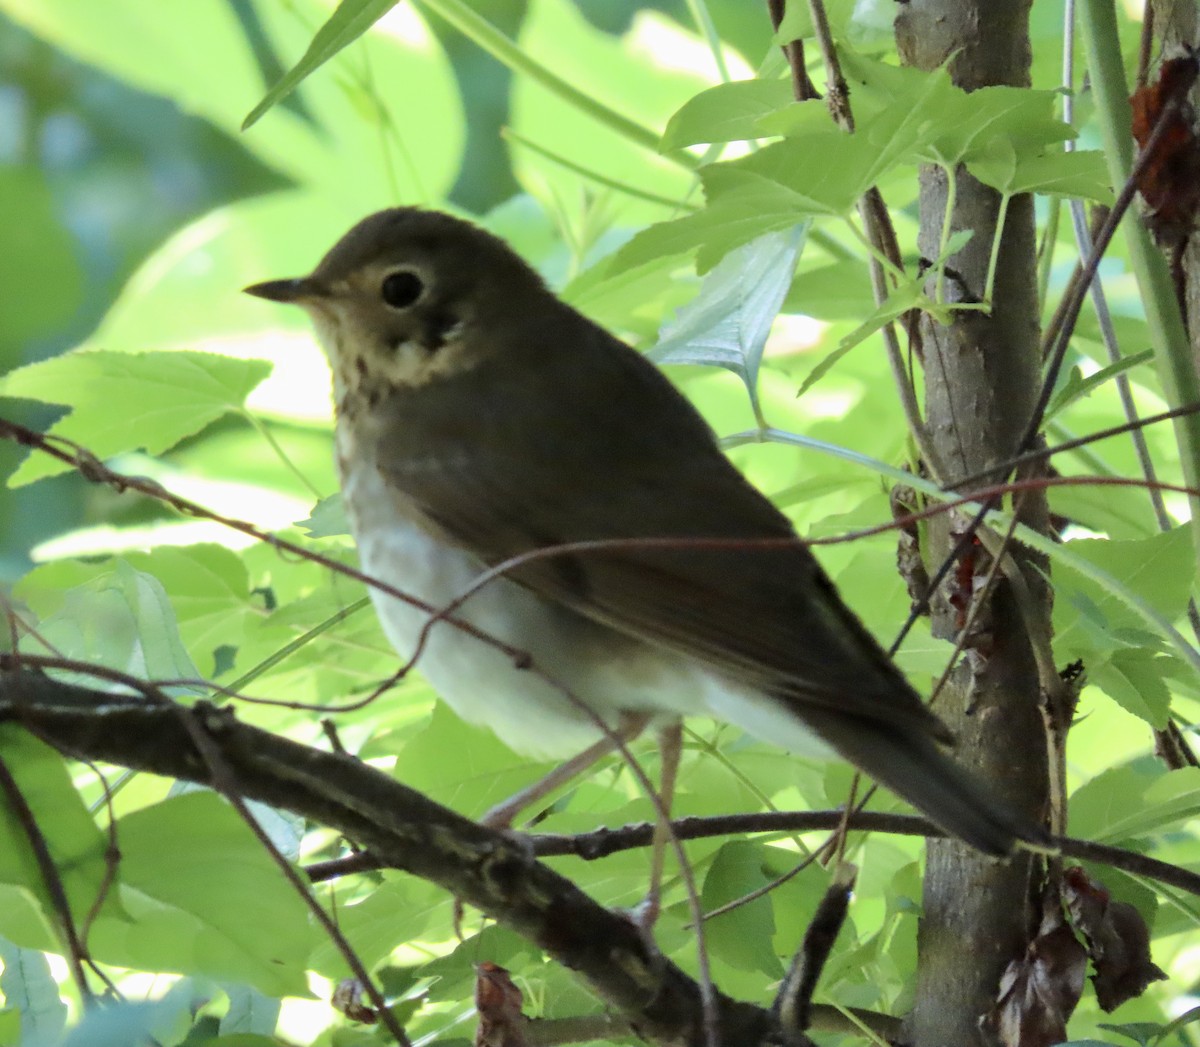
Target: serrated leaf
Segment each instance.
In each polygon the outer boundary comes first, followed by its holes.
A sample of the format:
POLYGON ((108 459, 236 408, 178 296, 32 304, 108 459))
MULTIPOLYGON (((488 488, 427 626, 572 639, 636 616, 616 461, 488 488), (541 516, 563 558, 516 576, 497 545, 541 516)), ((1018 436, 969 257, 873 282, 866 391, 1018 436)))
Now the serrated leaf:
POLYGON ((1071 835, 1102 841, 1117 841, 1170 828, 1195 818, 1200 811, 1200 768, 1187 767, 1154 777, 1138 767, 1125 765, 1101 773, 1074 792, 1069 803, 1071 835))
POLYGON ((396 4, 399 0, 341 0, 338 6, 314 36, 308 48, 297 64, 276 83, 246 117, 241 130, 246 131, 271 108, 295 89, 305 78, 372 27, 374 23, 396 4))
MULTIPOLYGON (((809 390, 855 347, 867 338, 911 309, 923 303, 930 306, 924 290, 928 275, 921 272, 893 289, 883 303, 873 309, 863 322, 840 340, 837 346, 815 365, 803 381, 796 395, 801 396, 809 390)), ((942 254, 934 265, 939 267, 968 243, 974 233, 970 230, 959 230, 951 235, 942 254)))
MULTIPOLYGON (((70 353, 21 368, 0 379, 0 395, 37 400, 71 407, 71 412, 51 428, 50 433, 76 442, 102 459, 141 448, 152 454, 162 453, 244 403, 246 397, 269 373, 270 365, 258 360, 241 360, 209 353, 191 351, 130 353, 99 350, 70 353)), ((14 487, 69 470, 69 466, 34 451, 7 482, 14 487)))
POLYGON ((1036 155, 1019 156, 1006 141, 991 144, 986 154, 967 161, 967 169, 982 182, 1006 194, 1030 193, 1083 198, 1110 205, 1113 196, 1104 154, 1097 151, 1084 150, 1049 152, 1036 155))
POLYGON ((1078 368, 1072 368, 1067 380, 1055 395, 1047 409, 1046 418, 1048 419, 1072 402, 1089 394, 1094 390, 1116 376, 1153 359, 1153 350, 1148 349, 1125 357, 1085 378, 1078 368))
POLYGON ((320 538, 349 535, 350 531, 340 492, 320 500, 313 508, 308 518, 296 523, 310 538, 320 538))
POLYGON ((730 253, 705 278, 698 296, 662 328, 659 341, 649 354, 659 364, 698 364, 719 366, 736 373, 744 382, 756 415, 760 415, 757 390, 757 377, 764 347, 772 325, 789 288, 807 228, 805 224, 785 233, 770 233, 730 253))
MULTIPOLYGON (((1133 541, 1077 540, 1066 543, 1071 553, 1095 564, 1147 601, 1156 611, 1173 620, 1184 612, 1195 567, 1190 531, 1181 526, 1163 534, 1133 541)), ((1055 603, 1054 614, 1056 649, 1064 659, 1089 658, 1095 653, 1107 653, 1112 647, 1141 642, 1145 625, 1141 616, 1061 561, 1054 566, 1055 603), (1081 609, 1089 608, 1081 618, 1081 609)))
POLYGON ((1158 730, 1164 729, 1167 724, 1171 695, 1162 673, 1168 660, 1145 648, 1126 648, 1114 650, 1109 658, 1099 664, 1089 667, 1089 682, 1095 684, 1125 709, 1158 730))
POLYGON ((700 143, 727 142, 759 137, 757 126, 759 119, 793 101, 791 84, 783 80, 747 80, 721 84, 693 96, 670 118, 661 140, 660 149, 664 152, 700 143))

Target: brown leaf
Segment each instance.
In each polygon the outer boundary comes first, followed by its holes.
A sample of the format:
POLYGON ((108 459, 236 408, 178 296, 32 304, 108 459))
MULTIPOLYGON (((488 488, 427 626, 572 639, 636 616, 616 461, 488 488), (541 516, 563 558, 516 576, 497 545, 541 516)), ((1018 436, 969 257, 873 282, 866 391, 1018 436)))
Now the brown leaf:
POLYGON ((1067 1040, 1067 1023, 1082 994, 1087 962, 1086 953, 1056 907, 1043 921, 1038 933, 1021 960, 1011 962, 1001 979, 999 997, 991 1022, 999 1040, 1006 1047, 1049 1047, 1067 1040))
POLYGON ((1137 185, 1150 210, 1149 224, 1159 242, 1178 243, 1191 232, 1200 200, 1200 142, 1194 130, 1194 114, 1184 100, 1197 78, 1197 56, 1189 51, 1186 55, 1163 61, 1157 81, 1138 89, 1131 98, 1133 135, 1141 148, 1145 149, 1168 104, 1175 103, 1175 108, 1166 117, 1165 128, 1152 153, 1148 155, 1137 185))
POLYGON ((524 1047, 527 1018, 522 1014, 523 995, 504 968, 489 961, 476 965, 475 1004, 480 1017, 475 1039, 475 1047, 524 1047))
POLYGON ((1105 1012, 1110 1012, 1122 1003, 1140 995, 1151 982, 1166 979, 1166 974, 1152 962, 1149 949, 1150 937, 1149 930, 1137 909, 1129 903, 1112 900, 1108 891, 1079 867, 1073 867, 1064 874, 1064 895, 1072 921, 1088 945, 1088 951, 1096 973, 1092 978, 1098 1001, 1105 1012))
POLYGON ((378 1013, 363 1000, 363 986, 356 978, 347 978, 339 982, 335 989, 331 999, 332 1006, 353 1021, 368 1024, 373 1024, 379 1021, 378 1013))

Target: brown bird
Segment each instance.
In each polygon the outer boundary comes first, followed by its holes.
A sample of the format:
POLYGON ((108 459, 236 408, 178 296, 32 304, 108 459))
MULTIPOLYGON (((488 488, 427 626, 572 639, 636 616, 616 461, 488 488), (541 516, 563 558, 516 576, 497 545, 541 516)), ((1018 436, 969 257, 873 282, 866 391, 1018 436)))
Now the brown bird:
MULTIPOLYGON (((501 240, 468 223, 438 212, 399 207, 366 217, 336 244, 310 276, 253 285, 249 294, 305 307, 332 362, 337 412, 337 455, 345 504, 365 571, 439 608, 457 599, 488 569, 532 551, 587 541, 644 539, 528 559, 477 588, 453 614, 531 656, 538 673, 522 672, 498 649, 443 620, 432 627, 417 666, 461 718, 489 726, 516 751, 557 756, 602 738, 592 715, 628 736, 648 723, 671 724, 692 713, 734 723, 758 738, 794 750, 811 749, 813 735, 948 831, 989 854, 1007 854, 1016 840, 1041 841, 1041 830, 1000 802, 944 752, 952 738, 854 615, 787 519, 730 464, 703 418, 649 361, 555 297, 536 273, 501 240)), ((428 613, 373 589, 371 594, 388 638, 408 658, 430 618, 428 613)))

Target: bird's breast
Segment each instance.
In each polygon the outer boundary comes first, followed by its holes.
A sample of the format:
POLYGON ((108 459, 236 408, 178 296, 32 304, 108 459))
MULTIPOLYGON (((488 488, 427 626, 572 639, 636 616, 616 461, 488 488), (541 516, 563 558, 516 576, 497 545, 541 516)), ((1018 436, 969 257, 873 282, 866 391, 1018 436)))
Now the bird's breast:
POLYGON ((485 567, 478 557, 444 539, 401 492, 392 485, 351 426, 339 423, 337 454, 346 512, 356 539, 363 572, 409 594, 427 606, 419 607, 372 588, 371 596, 387 638, 405 660, 421 649, 416 666, 438 693, 466 721, 491 728, 510 748, 536 756, 555 757, 571 754, 596 740, 600 733, 589 710, 613 728, 625 710, 673 715, 704 709, 705 672, 699 665, 620 635, 505 578, 494 578, 472 591, 485 567), (538 672, 522 671, 512 655, 445 621, 430 625, 431 608, 443 609, 469 592, 470 596, 452 614, 511 648, 530 655, 538 672))

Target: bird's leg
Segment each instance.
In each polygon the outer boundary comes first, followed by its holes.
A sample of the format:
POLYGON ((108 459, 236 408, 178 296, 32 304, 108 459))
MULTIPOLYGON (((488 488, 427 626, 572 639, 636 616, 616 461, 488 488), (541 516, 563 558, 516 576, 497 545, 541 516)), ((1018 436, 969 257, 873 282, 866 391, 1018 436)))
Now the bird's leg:
MULTIPOLYGON (((558 766, 542 778, 487 811, 480 820, 480 825, 499 830, 509 829, 518 814, 559 787, 581 774, 610 752, 637 737, 649 722, 650 717, 646 714, 622 713, 616 727, 591 746, 558 766)), ((463 902, 455 897, 452 913, 452 925, 456 936, 462 941, 463 902)))
POLYGON ((639 735, 649 720, 649 715, 623 713, 616 728, 579 754, 559 765, 542 778, 490 809, 480 820, 481 824, 490 828, 502 829, 511 827, 513 821, 521 811, 584 772, 606 755, 639 735))
POLYGON ((682 722, 677 720, 659 729, 658 740, 661 764, 659 802, 657 806, 655 829, 652 846, 650 883, 646 897, 634 912, 634 919, 645 932, 655 924, 660 911, 662 877, 664 872, 666 847, 670 837, 670 817, 682 745, 682 722))

